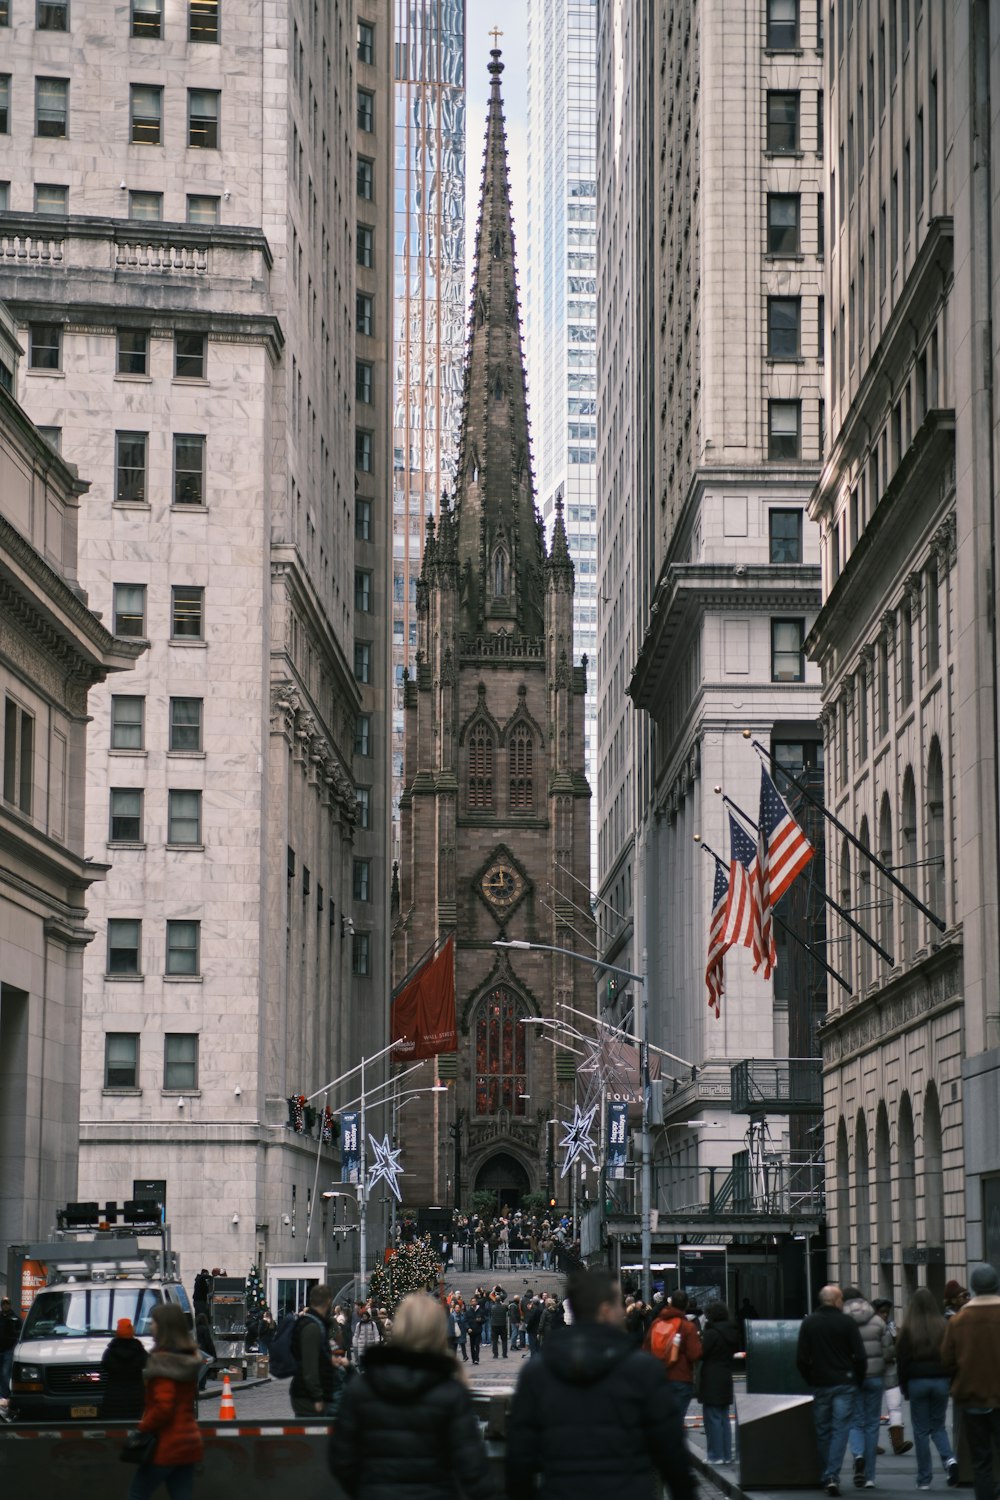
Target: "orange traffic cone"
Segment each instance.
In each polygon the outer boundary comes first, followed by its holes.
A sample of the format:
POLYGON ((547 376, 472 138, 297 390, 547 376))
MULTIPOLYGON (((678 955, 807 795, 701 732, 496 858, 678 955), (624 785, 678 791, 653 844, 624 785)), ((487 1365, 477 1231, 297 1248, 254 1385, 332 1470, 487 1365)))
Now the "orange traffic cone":
POLYGON ((225 1373, 223 1377, 223 1387, 220 1405, 219 1422, 236 1421, 236 1411, 230 1381, 229 1374, 225 1373))

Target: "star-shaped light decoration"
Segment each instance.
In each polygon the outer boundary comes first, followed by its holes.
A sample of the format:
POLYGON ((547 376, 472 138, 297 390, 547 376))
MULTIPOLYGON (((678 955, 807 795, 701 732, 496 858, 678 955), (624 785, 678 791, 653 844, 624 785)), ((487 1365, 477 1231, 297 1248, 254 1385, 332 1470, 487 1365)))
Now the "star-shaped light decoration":
POLYGON ((563 1124, 566 1134, 563 1140, 559 1143, 560 1149, 565 1148, 565 1155, 560 1174, 563 1178, 580 1157, 586 1156, 593 1165, 597 1165, 595 1143, 590 1133, 598 1105, 591 1105, 584 1113, 578 1104, 574 1104, 574 1119, 563 1124))
POLYGON ((384 1180, 398 1202, 402 1201, 398 1178, 405 1173, 399 1162, 401 1151, 391 1147, 388 1135, 384 1136, 380 1144, 373 1136, 369 1135, 369 1139, 374 1156, 374 1161, 370 1169, 368 1179, 368 1187, 369 1193, 379 1180, 384 1180))

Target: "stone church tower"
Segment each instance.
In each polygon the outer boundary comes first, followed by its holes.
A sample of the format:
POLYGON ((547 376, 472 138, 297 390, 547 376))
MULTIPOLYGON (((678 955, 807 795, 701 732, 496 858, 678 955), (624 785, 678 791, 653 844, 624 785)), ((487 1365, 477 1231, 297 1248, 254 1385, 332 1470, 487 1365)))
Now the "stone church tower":
POLYGON ((419 634, 416 674, 405 689, 405 751, 398 908, 394 937, 394 977, 397 984, 439 937, 455 929, 458 1054, 430 1060, 402 1088, 429 1086, 438 1075, 448 1091, 415 1096, 398 1115, 406 1207, 468 1205, 471 1191, 490 1188, 512 1204, 526 1192, 554 1190, 561 1204, 568 1202, 568 1183, 559 1186, 556 1120, 572 1105, 577 1058, 524 1019, 553 1015, 588 1028, 559 1004, 593 1014, 595 985, 591 967, 558 954, 495 949, 496 939, 524 940, 593 953, 589 916, 590 791, 584 772, 585 667, 573 666, 573 571, 560 504, 548 552, 534 497, 501 91, 500 51, 491 51, 492 75, 465 378, 459 465, 452 503, 428 529, 417 599, 419 634))

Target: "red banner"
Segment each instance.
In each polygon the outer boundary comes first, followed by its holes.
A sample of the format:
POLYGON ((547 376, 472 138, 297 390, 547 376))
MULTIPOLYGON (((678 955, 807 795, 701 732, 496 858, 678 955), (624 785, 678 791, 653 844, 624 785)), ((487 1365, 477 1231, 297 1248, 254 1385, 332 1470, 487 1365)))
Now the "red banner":
POLYGON ((457 1050, 454 962, 454 936, 448 938, 438 953, 430 958, 398 991, 391 1004, 391 1034, 394 1060, 414 1061, 457 1050))

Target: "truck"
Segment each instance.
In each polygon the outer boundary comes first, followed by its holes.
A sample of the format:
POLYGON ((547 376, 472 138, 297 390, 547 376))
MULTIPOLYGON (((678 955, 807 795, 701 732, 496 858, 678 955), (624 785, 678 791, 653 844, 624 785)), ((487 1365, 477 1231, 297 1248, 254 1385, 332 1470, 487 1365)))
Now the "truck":
POLYGON ((182 1308, 194 1325, 191 1303, 181 1281, 178 1260, 171 1248, 168 1224, 133 1225, 124 1231, 98 1224, 59 1228, 50 1243, 14 1247, 22 1268, 20 1282, 11 1284, 16 1296, 18 1283, 26 1288, 21 1305, 28 1304, 13 1358, 9 1417, 34 1422, 82 1421, 99 1419, 104 1385, 101 1359, 120 1319, 129 1318, 137 1336, 150 1352, 153 1346, 151 1316, 156 1305, 170 1302, 182 1308))

